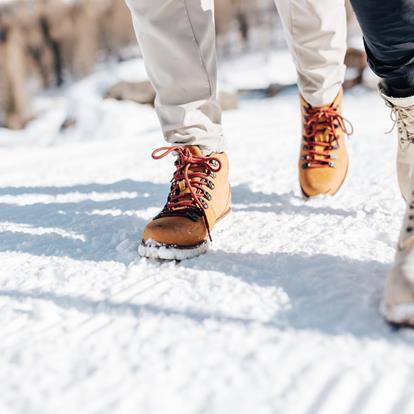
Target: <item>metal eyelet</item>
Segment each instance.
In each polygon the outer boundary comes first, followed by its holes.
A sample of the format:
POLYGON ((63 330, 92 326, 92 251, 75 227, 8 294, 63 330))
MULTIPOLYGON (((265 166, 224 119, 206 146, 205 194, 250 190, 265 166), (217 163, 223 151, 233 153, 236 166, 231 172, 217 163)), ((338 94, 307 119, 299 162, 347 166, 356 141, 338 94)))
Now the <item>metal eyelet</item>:
POLYGON ((336 163, 334 162, 329 162, 329 167, 334 168, 336 168, 336 163))
POLYGON ((204 194, 207 200, 210 201, 211 201, 212 197, 211 194, 206 191, 205 190, 204 194))
POLYGON ((413 228, 411 227, 407 227, 406 230, 408 233, 412 232, 413 228))
POLYGON ((207 184, 210 189, 214 189, 215 187, 214 183, 212 181, 208 180, 207 184))

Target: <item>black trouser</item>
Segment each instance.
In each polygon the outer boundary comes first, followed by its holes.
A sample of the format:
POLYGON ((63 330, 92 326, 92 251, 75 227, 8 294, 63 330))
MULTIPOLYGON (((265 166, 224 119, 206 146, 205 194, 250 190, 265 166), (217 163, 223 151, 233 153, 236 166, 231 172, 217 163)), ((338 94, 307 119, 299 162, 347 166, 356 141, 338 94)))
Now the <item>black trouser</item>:
POLYGON ((364 35, 364 40, 370 66, 377 75, 382 78, 388 92, 394 96, 409 96, 414 95, 414 0, 350 0, 353 6, 364 35))

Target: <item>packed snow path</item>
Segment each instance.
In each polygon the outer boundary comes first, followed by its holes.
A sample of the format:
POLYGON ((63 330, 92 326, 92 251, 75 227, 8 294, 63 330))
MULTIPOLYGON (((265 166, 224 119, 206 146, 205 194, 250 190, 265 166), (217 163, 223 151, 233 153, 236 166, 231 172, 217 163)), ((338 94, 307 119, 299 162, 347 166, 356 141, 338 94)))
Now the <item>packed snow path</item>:
POLYGON ((67 106, 60 98, 44 97, 38 107, 51 107, 23 133, 0 132, 0 307, 0 414, 106 413, 179 414, 322 414, 401 414, 414 412, 414 332, 408 329, 395 330, 385 323, 378 312, 383 283, 391 264, 403 210, 395 173, 396 136, 383 134, 391 125, 387 111, 375 93, 359 90, 345 97, 345 114, 354 123, 355 133, 349 143, 352 164, 347 184, 337 197, 307 201, 299 194, 296 166, 300 128, 296 93, 292 90, 274 99, 245 101, 239 110, 225 113, 224 122, 229 142, 234 203, 233 212, 214 236, 214 246, 207 255, 180 263, 163 263, 137 258, 137 245, 145 224, 161 207, 167 194, 173 159, 153 162, 150 151, 163 144, 153 110, 130 103, 94 100, 86 82, 77 96, 80 121, 74 131, 59 134, 55 131, 67 106))

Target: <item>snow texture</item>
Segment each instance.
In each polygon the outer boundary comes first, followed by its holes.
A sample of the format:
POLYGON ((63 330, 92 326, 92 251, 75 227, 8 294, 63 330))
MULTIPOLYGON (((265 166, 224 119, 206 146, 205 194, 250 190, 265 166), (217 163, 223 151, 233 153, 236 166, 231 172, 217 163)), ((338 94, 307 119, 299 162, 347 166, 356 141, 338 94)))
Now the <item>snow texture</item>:
MULTIPOLYGON (((300 133, 297 91, 289 90, 275 99, 242 101, 241 109, 224 113, 224 123, 229 142, 234 205, 232 215, 225 220, 207 255, 179 263, 154 261, 137 257, 137 248, 146 221, 155 215, 165 202, 174 160, 152 161, 150 151, 163 143, 154 109, 127 102, 102 101, 100 96, 107 86, 118 79, 142 78, 145 74, 140 60, 102 69, 89 78, 68 88, 65 98, 50 92, 36 99, 39 117, 23 132, 0 131, 0 335, 0 414, 130 414, 278 414, 403 414, 414 413, 414 331, 390 327, 379 314, 383 283, 391 264, 404 210, 395 175, 396 138, 383 132, 390 128, 389 114, 377 94, 360 88, 345 96, 345 112, 357 131, 349 142, 352 164, 347 184, 337 197, 305 201, 299 193, 296 167, 300 133), (59 127, 69 111, 79 121, 75 127, 60 133, 59 127)), ((238 72, 238 83, 255 85, 269 74, 281 74, 284 81, 288 72, 286 55, 273 56, 257 65, 258 58, 223 65, 221 76, 227 83, 235 67, 246 67, 245 78, 238 72)))

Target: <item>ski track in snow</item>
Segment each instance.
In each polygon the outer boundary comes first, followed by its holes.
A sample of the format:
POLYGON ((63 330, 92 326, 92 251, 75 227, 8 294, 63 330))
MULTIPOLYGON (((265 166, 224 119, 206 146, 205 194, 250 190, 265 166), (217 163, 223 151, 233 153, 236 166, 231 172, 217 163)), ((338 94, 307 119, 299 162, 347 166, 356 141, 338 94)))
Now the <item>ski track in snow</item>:
MULTIPOLYGON (((355 133, 349 142, 351 168, 347 184, 337 197, 305 201, 299 193, 296 166, 300 132, 297 93, 291 90, 274 99, 244 101, 239 110, 224 113, 224 123, 229 142, 234 211, 215 234, 213 248, 207 255, 180 263, 163 263, 137 258, 136 249, 146 221, 154 215, 165 201, 173 160, 152 161, 150 152, 163 144, 153 109, 129 103, 101 101, 97 93, 113 74, 103 71, 69 89, 73 102, 47 95, 37 101, 44 114, 21 133, 0 132, 0 335, 0 413, 50 414, 63 413, 274 414, 401 414, 414 412, 413 382, 414 378, 414 331, 389 327, 378 313, 383 283, 391 265, 404 205, 398 191, 395 170, 396 136, 384 134, 392 121, 377 94, 358 89, 345 97, 345 115, 354 123, 355 133), (56 128, 69 107, 81 114, 76 129, 58 135, 56 128)), ((129 63, 122 66, 127 74, 135 67, 129 63)))

